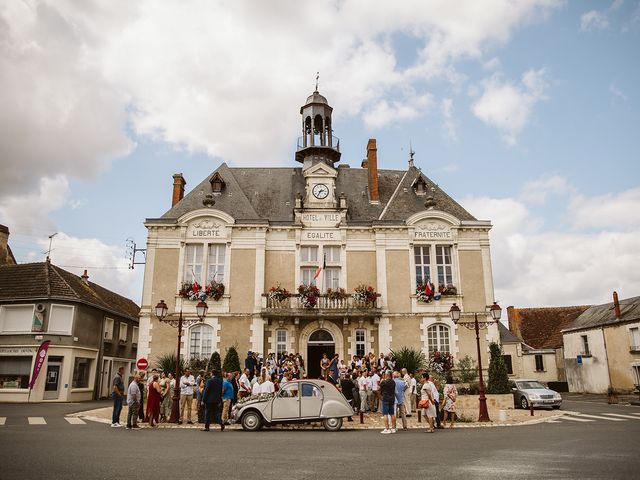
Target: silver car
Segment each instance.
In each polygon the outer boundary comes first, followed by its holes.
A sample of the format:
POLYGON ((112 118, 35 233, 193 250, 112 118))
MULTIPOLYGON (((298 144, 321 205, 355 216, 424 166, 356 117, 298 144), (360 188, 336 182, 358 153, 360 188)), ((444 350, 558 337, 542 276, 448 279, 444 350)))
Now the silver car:
POLYGON ((353 415, 353 409, 339 390, 329 382, 318 380, 305 380, 288 381, 276 394, 263 394, 242 399, 234 406, 231 416, 233 422, 241 424, 243 429, 247 431, 256 431, 263 427, 278 424, 313 422, 321 422, 326 430, 337 431, 342 427, 343 418, 353 415))
POLYGON ((551 407, 555 409, 559 409, 561 405, 562 401, 560 394, 547 388, 536 380, 530 379, 520 379, 512 381, 511 386, 514 398, 515 405, 527 410, 531 405, 534 407, 551 407))

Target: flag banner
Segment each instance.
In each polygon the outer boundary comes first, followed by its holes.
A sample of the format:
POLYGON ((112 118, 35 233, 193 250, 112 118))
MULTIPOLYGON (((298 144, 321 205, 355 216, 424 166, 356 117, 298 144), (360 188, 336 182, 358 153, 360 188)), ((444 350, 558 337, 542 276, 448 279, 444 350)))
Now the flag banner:
POLYGON ((35 384, 41 369, 44 363, 49 346, 51 340, 46 340, 40 345, 37 352, 31 379, 28 387, 30 391, 35 384))
POLYGON ((323 262, 322 266, 318 268, 313 278, 315 281, 324 269, 326 268, 326 255, 324 255, 323 262))

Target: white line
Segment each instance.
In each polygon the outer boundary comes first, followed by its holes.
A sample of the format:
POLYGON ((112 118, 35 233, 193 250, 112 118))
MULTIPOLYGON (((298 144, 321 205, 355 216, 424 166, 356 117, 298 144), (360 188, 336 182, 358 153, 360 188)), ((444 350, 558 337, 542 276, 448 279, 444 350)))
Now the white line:
POLYGON ((630 411, 631 415, 635 415, 640 416, 640 412, 631 412, 630 411))
POLYGON ((595 420, 585 419, 579 418, 565 415, 565 416, 562 417, 563 420, 567 420, 581 422, 592 422, 595 420))
POLYGON ((28 417, 28 423, 31 425, 46 425, 46 421, 45 421, 44 417, 28 417))
POLYGON ((0 425, 5 425, 6 421, 6 417, 0 417, 0 425))
POLYGON ((82 419, 75 417, 64 417, 66 421, 70 424, 78 425, 85 424, 87 423, 82 420, 82 419))
POLYGON ((596 419, 600 420, 619 421, 625 421, 625 420, 617 418, 612 418, 610 417, 593 415, 581 413, 579 417, 584 417, 596 419))
POLYGON ((605 413, 604 415, 619 417, 629 419, 633 419, 640 420, 640 417, 629 415, 620 414, 612 413, 605 413))

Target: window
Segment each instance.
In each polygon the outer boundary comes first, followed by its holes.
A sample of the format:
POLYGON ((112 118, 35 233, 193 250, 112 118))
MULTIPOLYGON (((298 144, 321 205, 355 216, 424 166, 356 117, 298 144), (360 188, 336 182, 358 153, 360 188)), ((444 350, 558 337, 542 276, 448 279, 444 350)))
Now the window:
POLYGON ((48 332, 62 333, 70 335, 72 333, 73 315, 74 308, 72 306, 64 305, 51 305, 50 310, 48 326, 48 332))
POLYGON ((114 320, 111 318, 105 318, 104 335, 104 339, 107 340, 111 340, 113 339, 114 329, 114 320))
POLYGON ((440 246, 436 246, 436 258, 438 278, 438 285, 445 286, 453 283, 451 253, 451 247, 439 245, 440 246))
POLYGON ((132 344, 138 344, 139 336, 139 328, 140 327, 134 326, 132 330, 132 344))
POLYGON ((31 332, 32 328, 34 313, 34 305, 6 306, 6 305, 1 307, 0 312, 0 330, 6 333, 21 332, 19 333, 31 332))
POLYGON ((279 396, 282 398, 297 398, 298 396, 298 383, 293 382, 285 384, 282 388, 281 388, 279 396))
POLYGON ((637 327, 633 327, 635 328, 630 328, 629 333, 630 331, 630 336, 631 350, 635 351, 639 351, 640 349, 640 329, 637 327))
POLYGON ((512 357, 511 355, 503 355, 503 359, 507 369, 507 373, 510 375, 512 375, 513 374, 512 357))
POLYGON ((72 384, 72 388, 89 388, 89 380, 91 368, 91 363, 92 359, 87 358, 83 358, 77 357, 74 362, 74 366, 72 384))
POLYGON ((127 338, 128 329, 128 325, 124 322, 120 322, 119 329, 119 338, 120 342, 126 342, 127 338))
POLYGON ((336 290, 340 289, 340 268, 336 267, 328 267, 323 271, 324 279, 325 290, 329 289, 336 290))
POLYGON ((28 389, 32 360, 32 356, 0 356, 0 389, 17 388, 28 389))
POLYGON ((589 347, 588 339, 588 335, 583 335, 581 336, 582 342, 582 355, 585 356, 589 356, 591 355, 589 347))
POLYGON ((634 382, 636 386, 640 385, 640 365, 632 365, 632 367, 634 375, 634 382))
POLYGON ((324 256, 327 264, 339 264, 341 256, 341 246, 325 246, 323 249, 324 256))
POLYGON ((190 330, 189 353, 191 358, 209 359, 212 353, 213 329, 210 325, 204 324, 194 326, 190 330))
POLYGON ((317 397, 321 398, 322 394, 318 387, 312 384, 308 383, 304 383, 303 382, 301 392, 302 390, 302 397, 317 397))
POLYGON ((428 327, 427 332, 428 351, 431 352, 437 351, 444 352, 450 352, 449 337, 449 327, 445 325, 439 324, 428 327))
POLYGON ((318 256, 318 246, 300 246, 300 253, 301 257, 300 258, 301 262, 317 262, 318 256))
POLYGON ((224 270, 226 249, 226 245, 222 244, 210 244, 208 250, 208 267, 207 278, 209 282, 214 281, 222 284, 224 280, 224 270))
POLYGON ((316 280, 314 278, 315 273, 317 269, 318 268, 314 268, 305 267, 301 268, 301 283, 305 285, 314 285, 316 284, 316 280))
POLYGON ((362 329, 358 329, 355 333, 355 354, 360 358, 365 355, 366 347, 366 330, 362 329))
POLYGON ((277 358, 280 358, 281 354, 288 350, 287 343, 287 330, 281 329, 276 330, 276 354, 277 358))
POLYGON ((541 354, 535 354, 535 367, 537 372, 544 372, 544 362, 543 355, 541 354))
POLYGON ((416 283, 419 284, 424 283, 431 278, 430 267, 430 246, 414 246, 414 251, 416 274, 416 283))
POLYGON ((203 282, 203 245, 190 244, 185 247, 185 259, 184 282, 192 282, 196 281, 201 285, 203 282))

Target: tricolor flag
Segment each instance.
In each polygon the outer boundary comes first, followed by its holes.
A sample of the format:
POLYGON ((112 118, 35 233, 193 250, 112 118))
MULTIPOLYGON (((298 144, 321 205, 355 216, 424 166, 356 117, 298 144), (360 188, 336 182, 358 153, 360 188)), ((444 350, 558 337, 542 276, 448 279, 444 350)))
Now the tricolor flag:
POLYGON ((315 273, 313 279, 316 280, 323 270, 324 269, 326 268, 326 256, 325 254, 323 258, 323 262, 322 266, 318 267, 318 268, 315 273))
POLYGON ((430 279, 427 279, 425 286, 424 293, 428 296, 430 296, 432 294, 432 290, 430 286, 430 279))

